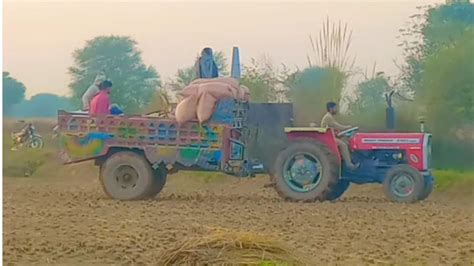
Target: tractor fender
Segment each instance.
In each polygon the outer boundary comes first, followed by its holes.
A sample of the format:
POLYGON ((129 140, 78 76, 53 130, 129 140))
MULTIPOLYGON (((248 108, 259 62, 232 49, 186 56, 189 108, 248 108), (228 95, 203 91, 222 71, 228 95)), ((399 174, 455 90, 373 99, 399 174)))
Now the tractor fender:
POLYGON ((286 133, 288 141, 291 143, 295 141, 315 141, 324 145, 327 146, 330 151, 337 157, 340 162, 341 160, 341 156, 336 142, 336 138, 333 130, 328 128, 323 130, 312 130, 314 131, 306 130, 293 130, 286 133))

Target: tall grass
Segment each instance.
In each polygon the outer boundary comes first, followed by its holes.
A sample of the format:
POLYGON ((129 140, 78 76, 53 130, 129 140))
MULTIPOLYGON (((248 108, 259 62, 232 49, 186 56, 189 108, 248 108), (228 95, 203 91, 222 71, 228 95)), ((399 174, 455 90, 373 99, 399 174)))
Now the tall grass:
POLYGON ((325 104, 329 101, 339 102, 340 96, 346 80, 346 74, 338 69, 336 68, 331 68, 311 67, 313 68, 308 68, 297 74, 295 79, 291 86, 292 89, 291 94, 293 103, 295 124, 299 126, 306 126, 310 123, 315 122, 319 122, 325 111, 325 104))
POLYGON ((352 39, 352 30, 349 29, 347 23, 343 24, 340 21, 335 23, 326 18, 322 25, 322 27, 316 37, 309 36, 312 54, 307 56, 309 67, 295 74, 293 79, 289 84, 291 91, 291 97, 294 104, 295 124, 301 126, 306 126, 310 123, 319 121, 325 112, 325 105, 327 101, 339 102, 342 92, 351 73, 355 62, 355 56, 350 56, 350 50, 352 39))
POLYGON ((352 40, 352 30, 348 29, 348 23, 341 24, 341 20, 337 23, 331 22, 328 16, 323 23, 322 28, 316 38, 309 36, 313 54, 313 61, 309 55, 308 58, 308 62, 310 67, 316 66, 334 68, 338 69, 344 72, 348 72, 353 68, 355 61, 355 57, 350 57, 349 52, 352 40))

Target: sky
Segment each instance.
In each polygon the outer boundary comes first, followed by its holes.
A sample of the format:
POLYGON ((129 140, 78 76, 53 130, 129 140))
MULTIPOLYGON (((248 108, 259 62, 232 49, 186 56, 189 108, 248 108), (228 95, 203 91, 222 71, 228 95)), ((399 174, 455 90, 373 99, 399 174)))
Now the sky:
POLYGON ((204 46, 211 46, 215 51, 221 50, 230 58, 233 45, 240 48, 241 63, 245 64, 253 57, 270 56, 275 64, 283 63, 290 67, 306 67, 311 48, 308 35, 317 35, 326 17, 334 21, 346 22, 353 31, 353 38, 350 54, 356 57, 356 66, 362 69, 369 68, 376 62, 378 70, 394 75, 398 72, 393 60, 402 61, 402 50, 398 45, 398 30, 409 21, 409 16, 417 12, 416 6, 444 2, 439 0, 425 1, 400 0, 396 1, 295 1, 289 2, 264 0, 256 1, 147 1, 123 1, 103 0, 99 1, 55 0, 46 2, 38 0, 5 0, 3 8, 3 68, 27 86, 27 97, 45 92, 68 96, 70 78, 66 69, 73 65, 72 52, 84 46, 86 41, 101 35, 128 35, 136 40, 145 63, 154 66, 164 80, 172 77, 178 69, 192 65, 196 55, 204 46))

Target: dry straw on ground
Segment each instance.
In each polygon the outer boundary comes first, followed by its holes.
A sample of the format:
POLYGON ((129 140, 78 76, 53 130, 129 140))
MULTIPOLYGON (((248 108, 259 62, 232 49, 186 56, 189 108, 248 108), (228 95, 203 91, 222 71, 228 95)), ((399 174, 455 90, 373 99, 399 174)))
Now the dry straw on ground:
POLYGON ((159 265, 306 265, 297 255, 280 242, 271 237, 251 232, 235 231, 223 229, 211 229, 208 233, 199 237, 188 238, 177 242, 167 250, 160 254, 160 258, 159 265))

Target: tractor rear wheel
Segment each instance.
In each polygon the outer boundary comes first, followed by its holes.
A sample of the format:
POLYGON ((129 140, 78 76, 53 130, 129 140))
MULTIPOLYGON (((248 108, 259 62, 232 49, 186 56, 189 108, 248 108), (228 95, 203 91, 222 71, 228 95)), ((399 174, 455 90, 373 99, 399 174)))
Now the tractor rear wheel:
POLYGON ((142 156, 136 153, 129 151, 122 151, 113 154, 107 159, 101 167, 100 176, 101 183, 105 193, 112 198, 122 200, 139 200, 149 198, 152 194, 156 195, 155 189, 157 184, 153 170, 147 160, 142 156))
POLYGON ((385 195, 391 200, 395 202, 406 203, 411 203, 416 202, 422 198, 425 187, 424 182, 424 178, 422 174, 417 170, 411 166, 404 164, 399 164, 401 165, 396 165, 389 169, 386 174, 383 182, 385 195))
POLYGON ((288 147, 279 153, 275 162, 272 174, 276 189, 280 196, 291 201, 302 201, 307 202, 328 200, 331 193, 335 188, 339 180, 339 164, 336 156, 323 144, 310 140, 302 140, 296 142, 290 143, 288 147))
POLYGON ((350 184, 350 183, 348 180, 340 179, 329 195, 328 194, 327 200, 333 201, 341 197, 348 188, 350 184))
POLYGON ((167 171, 165 167, 163 166, 159 166, 159 168, 158 168, 153 171, 154 177, 153 188, 151 189, 149 197, 152 198, 154 198, 157 194, 161 192, 161 191, 164 187, 166 183, 167 177, 167 171))

